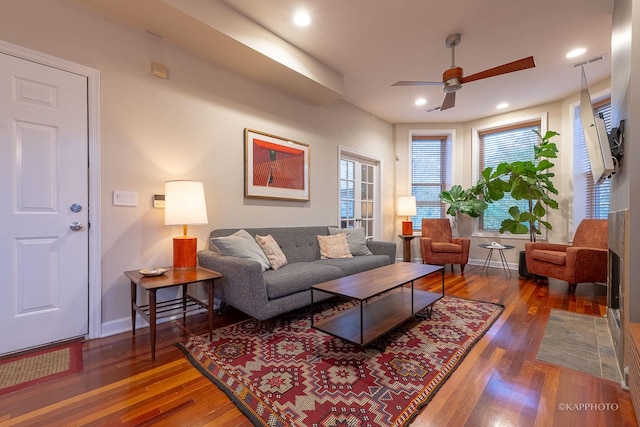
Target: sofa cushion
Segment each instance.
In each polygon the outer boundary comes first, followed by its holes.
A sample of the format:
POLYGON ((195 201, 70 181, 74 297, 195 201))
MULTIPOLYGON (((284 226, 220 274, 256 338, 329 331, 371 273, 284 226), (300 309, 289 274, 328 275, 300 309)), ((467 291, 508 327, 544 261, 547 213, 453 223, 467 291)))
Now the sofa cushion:
POLYGON ((432 242, 432 252, 451 253, 462 253, 462 245, 452 243, 438 242, 432 242))
POLYGON ((253 260, 259 263, 264 271, 271 267, 268 259, 264 252, 251 235, 246 230, 239 230, 229 236, 211 238, 211 247, 222 255, 231 256, 253 260))
POLYGON ((562 266, 566 265, 566 252, 562 251, 544 250, 534 250, 532 253, 533 260, 537 260, 552 263, 558 265, 562 265, 562 266))
POLYGON ((269 261, 271 267, 275 270, 288 263, 286 257, 275 240, 271 235, 263 236, 256 235, 255 239, 258 244, 262 249, 269 261))
POLYGON ((350 252, 346 236, 346 234, 340 234, 325 236, 318 235, 317 237, 320 248, 321 259, 344 258, 350 258, 353 256, 350 252))
POLYGON ((370 256, 360 256, 349 259, 325 259, 314 261, 314 264, 331 265, 340 268, 344 273, 344 275, 349 275, 358 273, 390 264, 390 258, 386 255, 372 255, 370 256))
MULTIPOLYGON (((287 259, 289 264, 300 262, 309 262, 320 259, 320 253, 317 235, 328 235, 328 226, 304 226, 299 227, 276 227, 254 228, 245 228, 246 231, 253 236, 258 235, 271 235, 276 241, 287 259)), ((217 237, 231 235, 239 229, 216 229, 211 232, 211 237, 217 237)))
POLYGON ((359 256, 372 255, 372 253, 367 246, 366 241, 366 237, 365 232, 363 227, 355 228, 345 228, 329 227, 328 230, 331 235, 342 233, 346 235, 349 248, 350 251, 353 256, 359 256))
POLYGON ((276 270, 269 270, 264 272, 264 279, 269 300, 274 299, 303 291, 309 291, 310 287, 315 284, 335 279, 343 276, 343 270, 334 266, 303 262, 288 264, 276 270))

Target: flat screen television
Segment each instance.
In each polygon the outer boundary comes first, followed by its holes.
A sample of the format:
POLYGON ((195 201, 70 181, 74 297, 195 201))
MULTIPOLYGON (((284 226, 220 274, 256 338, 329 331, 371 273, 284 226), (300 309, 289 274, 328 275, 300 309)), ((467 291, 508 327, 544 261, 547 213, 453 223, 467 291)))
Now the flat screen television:
POLYGON ((595 186, 600 184, 615 171, 614 162, 610 146, 609 139, 604 120, 600 117, 594 115, 590 94, 588 88, 584 67, 582 67, 582 79, 580 99, 580 117, 592 174, 595 186))

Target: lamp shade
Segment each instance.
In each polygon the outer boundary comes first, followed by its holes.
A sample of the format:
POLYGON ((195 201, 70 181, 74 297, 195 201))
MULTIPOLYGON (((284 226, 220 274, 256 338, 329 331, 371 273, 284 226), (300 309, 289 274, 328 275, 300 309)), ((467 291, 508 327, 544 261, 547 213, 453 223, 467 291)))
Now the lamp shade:
POLYGON ((194 225, 207 224, 208 220, 203 183, 195 181, 181 180, 165 181, 165 225, 194 225))
POLYGON ((203 185, 201 182, 182 180, 165 182, 165 225, 183 225, 183 235, 173 239, 173 266, 175 270, 190 269, 195 268, 197 264, 197 238, 192 236, 187 236, 187 226, 192 225, 207 224, 208 220, 203 185))
POLYGON ((414 216, 417 214, 416 209, 416 201, 415 196, 402 196, 398 200, 397 216, 414 216))

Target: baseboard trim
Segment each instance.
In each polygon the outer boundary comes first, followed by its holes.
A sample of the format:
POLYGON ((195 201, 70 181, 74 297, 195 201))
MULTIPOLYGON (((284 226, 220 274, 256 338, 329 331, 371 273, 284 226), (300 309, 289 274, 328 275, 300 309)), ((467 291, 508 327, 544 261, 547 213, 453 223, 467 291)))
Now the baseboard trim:
MULTIPOLYGON (((468 265, 480 266, 481 267, 485 264, 485 259, 469 259, 468 265)), ((488 267, 491 268, 498 268, 502 269, 503 266, 499 260, 492 260, 488 267)), ((509 262, 507 265, 509 270, 513 270, 518 271, 518 264, 509 262)), ((422 263, 422 258, 412 258, 410 262, 417 263, 422 263)), ((403 262, 403 258, 396 258, 396 262, 403 262)))

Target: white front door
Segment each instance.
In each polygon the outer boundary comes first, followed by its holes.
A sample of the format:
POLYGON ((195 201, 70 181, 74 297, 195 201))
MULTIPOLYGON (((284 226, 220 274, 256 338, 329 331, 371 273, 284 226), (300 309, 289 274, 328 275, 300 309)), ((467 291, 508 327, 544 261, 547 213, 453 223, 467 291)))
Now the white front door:
POLYGON ((0 355, 88 334, 88 134, 87 77, 0 53, 0 355))

